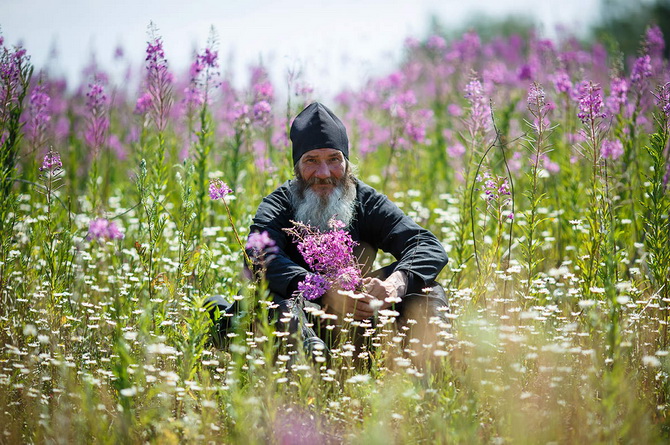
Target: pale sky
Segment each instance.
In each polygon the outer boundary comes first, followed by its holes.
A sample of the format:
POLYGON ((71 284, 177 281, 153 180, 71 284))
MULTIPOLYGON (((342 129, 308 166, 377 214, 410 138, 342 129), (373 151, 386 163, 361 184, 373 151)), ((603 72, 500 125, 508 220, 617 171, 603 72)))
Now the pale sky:
POLYGON ((483 13, 490 17, 511 14, 527 14, 536 20, 544 36, 553 37, 558 24, 576 32, 585 29, 598 12, 599 0, 414 0, 410 1, 378 0, 285 1, 274 0, 0 0, 0 26, 6 44, 23 43, 37 68, 45 66, 54 47, 58 55, 49 70, 66 75, 71 82, 80 82, 82 69, 95 53, 99 65, 119 75, 123 68, 112 64, 115 47, 122 46, 127 57, 137 66, 142 65, 147 38, 147 26, 151 20, 157 25, 164 41, 166 55, 172 69, 181 72, 190 65, 194 49, 204 49, 212 25, 219 36, 219 52, 225 69, 233 71, 237 84, 246 82, 249 65, 262 59, 276 84, 283 84, 288 67, 301 67, 307 80, 322 94, 333 94, 346 86, 357 87, 369 76, 388 72, 400 60, 402 44, 407 36, 422 38, 426 36, 432 14, 447 26, 457 26, 467 19, 483 13))

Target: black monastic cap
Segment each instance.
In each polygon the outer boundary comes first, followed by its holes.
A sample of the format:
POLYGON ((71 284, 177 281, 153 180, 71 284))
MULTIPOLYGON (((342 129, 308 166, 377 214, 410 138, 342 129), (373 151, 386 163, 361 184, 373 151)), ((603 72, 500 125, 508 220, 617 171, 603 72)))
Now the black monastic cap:
POLYGON ((325 106, 316 101, 308 106, 295 118, 290 131, 290 138, 292 142, 292 154, 294 166, 298 161, 306 152, 316 149, 323 148, 330 148, 340 150, 348 160, 349 154, 349 144, 345 126, 335 114, 325 106))

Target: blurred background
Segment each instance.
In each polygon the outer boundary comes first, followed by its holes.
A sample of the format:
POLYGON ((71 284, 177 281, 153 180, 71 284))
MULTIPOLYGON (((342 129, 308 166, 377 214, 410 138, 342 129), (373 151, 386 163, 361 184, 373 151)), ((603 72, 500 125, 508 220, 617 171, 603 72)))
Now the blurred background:
POLYGON ((533 31, 553 40, 569 34, 587 42, 597 40, 608 48, 629 55, 636 52, 645 28, 650 23, 659 24, 665 36, 670 36, 670 0, 455 0, 416 0, 411 2, 387 0, 353 0, 298 2, 262 0, 204 0, 190 1, 164 0, 121 0, 113 2, 98 0, 0 0, 1 11, 0 26, 6 45, 22 44, 37 68, 47 68, 51 76, 64 76, 72 86, 85 80, 85 67, 95 64, 119 81, 130 68, 141 69, 147 38, 147 28, 151 20, 158 27, 171 69, 180 74, 187 70, 195 52, 205 47, 213 29, 224 71, 238 87, 247 82, 249 66, 263 62, 276 85, 281 85, 289 71, 300 71, 304 79, 312 84, 316 93, 325 96, 362 85, 366 79, 392 70, 403 57, 403 42, 408 38, 423 39, 435 33, 452 39, 471 29, 478 31, 483 40, 495 35, 524 34, 533 31))

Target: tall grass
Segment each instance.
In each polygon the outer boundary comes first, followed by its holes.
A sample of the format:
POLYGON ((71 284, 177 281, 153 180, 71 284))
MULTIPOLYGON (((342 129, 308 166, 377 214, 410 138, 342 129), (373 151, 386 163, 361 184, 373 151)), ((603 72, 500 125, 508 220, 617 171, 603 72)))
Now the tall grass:
MULTIPOLYGON (((239 442, 257 443, 520 442, 666 442, 668 438, 668 319, 670 248, 668 181, 668 65, 655 27, 646 34, 640 57, 624 62, 598 45, 586 48, 568 36, 557 41, 512 37, 483 42, 472 32, 448 43, 439 36, 408 42, 406 57, 392 74, 372 79, 357 91, 342 91, 332 105, 346 122, 361 178, 384 193, 442 240, 452 260, 438 279, 448 291, 450 307, 437 339, 428 345, 413 336, 412 329, 395 329, 393 312, 380 314, 374 324, 346 319, 337 327, 320 311, 311 314, 339 342, 315 361, 286 346, 290 339, 267 320, 274 307, 262 277, 246 277, 242 244, 261 198, 292 174, 287 134, 290 118, 318 95, 293 68, 284 80, 273 82, 262 65, 252 68, 248 88, 236 89, 217 56, 214 37, 196 54, 189 73, 170 72, 157 28, 152 25, 136 93, 113 83, 97 68, 83 85, 68 85, 45 70, 35 77, 25 51, 1 41, 0 168, 0 442, 126 443, 239 442), (214 293, 239 303, 241 310, 219 350, 210 342, 211 323, 202 301, 214 293), (233 189, 223 203, 208 198, 210 180, 225 180, 233 189), (367 347, 358 350, 349 332, 355 326, 366 331, 367 347), (52 162, 59 153, 62 167, 52 162)), ((375 266, 391 260, 381 253, 375 266)))

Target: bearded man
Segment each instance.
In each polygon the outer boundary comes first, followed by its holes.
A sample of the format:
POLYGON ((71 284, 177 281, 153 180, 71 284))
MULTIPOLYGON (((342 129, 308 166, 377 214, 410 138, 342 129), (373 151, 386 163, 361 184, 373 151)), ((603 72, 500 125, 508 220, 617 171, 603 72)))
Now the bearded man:
POLYGON ((401 325, 411 319, 414 331, 420 331, 432 322, 436 329, 423 329, 423 335, 429 330, 433 340, 440 323, 446 323, 445 312, 448 305, 443 288, 434 281, 448 260, 443 246, 431 232, 421 227, 404 213, 385 196, 355 177, 353 167, 349 160, 349 142, 344 125, 332 111, 320 103, 311 103, 295 118, 290 131, 295 178, 281 185, 262 201, 254 218, 251 232, 266 232, 276 245, 272 258, 266 266, 266 278, 278 309, 278 326, 294 332, 299 329, 297 319, 303 317, 302 307, 296 308, 294 303, 298 285, 310 272, 296 245, 284 229, 292 227, 292 221, 301 222, 325 231, 331 218, 343 221, 346 230, 358 245, 355 253, 363 267, 365 292, 361 294, 342 293, 332 287, 322 297, 307 303, 337 317, 340 321, 349 313, 356 320, 370 319, 379 310, 393 307, 399 313, 398 321, 401 325), (397 261, 370 274, 370 268, 378 250, 390 253, 397 261))

